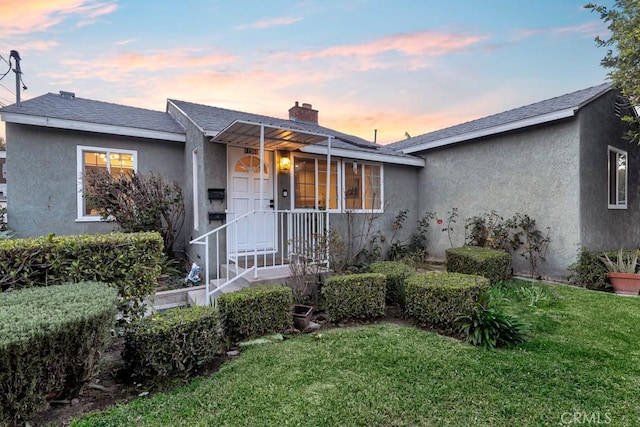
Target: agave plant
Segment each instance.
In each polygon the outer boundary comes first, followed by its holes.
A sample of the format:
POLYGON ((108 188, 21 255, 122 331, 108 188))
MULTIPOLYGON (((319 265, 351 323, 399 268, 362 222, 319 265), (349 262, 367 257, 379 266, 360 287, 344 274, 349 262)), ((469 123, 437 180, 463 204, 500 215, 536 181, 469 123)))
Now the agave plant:
POLYGON ((600 258, 604 264, 609 272, 632 273, 636 272, 637 263, 638 259, 638 250, 633 251, 633 254, 629 252, 625 253, 621 247, 618 253, 617 258, 615 262, 610 259, 606 253, 604 254, 604 258, 600 258))

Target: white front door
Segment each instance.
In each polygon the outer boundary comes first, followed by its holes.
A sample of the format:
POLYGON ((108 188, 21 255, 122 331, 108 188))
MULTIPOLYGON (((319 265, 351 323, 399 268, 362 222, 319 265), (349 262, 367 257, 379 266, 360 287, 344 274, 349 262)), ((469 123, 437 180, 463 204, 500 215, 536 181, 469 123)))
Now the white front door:
POLYGON ((240 217, 245 214, 252 211, 266 211, 265 213, 250 216, 230 228, 227 238, 231 253, 274 250, 275 246, 275 216, 273 212, 274 206, 273 153, 265 151, 264 155, 263 176, 263 192, 261 201, 260 186, 260 155, 259 150, 229 146, 227 154, 229 194, 228 205, 229 220, 240 217))

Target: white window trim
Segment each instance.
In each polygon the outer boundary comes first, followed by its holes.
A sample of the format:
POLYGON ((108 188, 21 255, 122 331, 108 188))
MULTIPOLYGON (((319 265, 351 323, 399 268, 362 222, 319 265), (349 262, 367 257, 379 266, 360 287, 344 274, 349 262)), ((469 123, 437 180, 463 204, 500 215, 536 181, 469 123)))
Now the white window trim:
POLYGON ((84 208, 83 185, 84 158, 83 153, 87 151, 96 151, 105 152, 108 157, 111 152, 115 152, 127 154, 131 154, 133 161, 133 170, 137 173, 137 151, 117 148, 100 147, 92 146, 83 146, 77 145, 77 152, 77 215, 76 222, 99 222, 103 221, 99 215, 88 215, 84 214, 84 208))
MULTIPOLYGON (((628 205, 628 177, 629 161, 629 157, 627 152, 616 147, 608 146, 607 157, 608 168, 607 171, 607 195, 608 209, 627 209, 628 205), (625 205, 612 204, 610 203, 611 199, 611 166, 611 152, 624 155, 626 157, 625 180, 625 205)), ((618 187, 618 181, 616 178, 616 199, 617 201, 618 187)), ((617 168, 617 165, 614 166, 617 168)))
MULTIPOLYGON (((294 152, 291 164, 290 185, 291 190, 290 193, 290 209, 297 212, 314 211, 316 209, 295 208, 295 162, 296 158, 307 159, 314 159, 316 167, 314 168, 315 172, 315 199, 317 203, 321 202, 318 197, 319 186, 318 177, 319 173, 318 164, 318 160, 327 160, 326 156, 319 156, 294 152)), ((328 212, 333 213, 341 213, 343 204, 342 189, 342 165, 340 160, 332 157, 331 163, 336 162, 337 198, 337 209, 328 209, 328 212)), ((329 174, 331 168, 329 164, 328 169, 329 174)), ((325 181, 322 185, 326 185, 325 181)))
MULTIPOLYGON (((356 213, 384 213, 384 163, 366 162, 358 161, 354 159, 342 159, 342 176, 346 178, 346 172, 344 172, 344 168, 346 168, 346 163, 352 163, 356 162, 358 164, 358 168, 366 166, 380 166, 380 209, 368 209, 364 208, 360 209, 346 209, 344 210, 356 213)), ((366 203, 364 198, 366 185, 365 179, 362 179, 361 195, 363 206, 366 203)), ((342 190, 341 193, 341 199, 345 201, 344 206, 346 206, 346 196, 342 190)))

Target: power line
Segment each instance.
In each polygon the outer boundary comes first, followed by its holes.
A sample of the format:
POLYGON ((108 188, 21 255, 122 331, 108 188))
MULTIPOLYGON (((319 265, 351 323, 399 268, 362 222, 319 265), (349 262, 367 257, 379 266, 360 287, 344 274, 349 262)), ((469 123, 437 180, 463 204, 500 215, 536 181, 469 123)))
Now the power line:
POLYGON ((0 81, 10 72, 12 68, 12 65, 10 61, 11 60, 7 61, 1 54, 0 57, 4 62, 8 64, 8 68, 6 72, 0 76, 0 81))
POLYGON ((8 91, 10 93, 15 96, 16 96, 16 94, 5 86, 3 85, 5 84, 0 83, 0 87, 2 87, 8 91))
POLYGON ((0 101, 5 102, 12 103, 12 101, 2 96, 0 96, 0 101))

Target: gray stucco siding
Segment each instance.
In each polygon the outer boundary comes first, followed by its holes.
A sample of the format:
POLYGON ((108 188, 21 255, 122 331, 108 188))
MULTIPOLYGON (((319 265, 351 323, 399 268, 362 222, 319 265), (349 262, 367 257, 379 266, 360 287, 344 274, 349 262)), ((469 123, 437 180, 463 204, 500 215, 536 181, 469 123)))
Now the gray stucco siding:
MULTIPOLYGON (((414 167, 390 164, 383 164, 384 191, 383 196, 383 212, 379 213, 373 212, 355 212, 351 214, 352 222, 352 232, 351 236, 360 239, 368 227, 368 223, 372 218, 371 234, 380 231, 382 240, 381 244, 384 256, 386 254, 392 241, 393 231, 393 222, 400 211, 406 209, 408 213, 403 229, 398 232, 394 242, 406 242, 416 229, 418 219, 423 216, 424 211, 419 211, 418 200, 418 168, 414 167)), ((349 236, 347 232, 348 226, 348 215, 344 213, 330 213, 330 229, 337 231, 346 242, 349 236)), ((356 240, 356 246, 360 240, 356 240)))
POLYGON ((184 143, 172 142, 45 128, 7 123, 8 157, 10 164, 6 175, 10 183, 7 203, 9 227, 20 237, 38 236, 53 233, 60 235, 110 232, 115 228, 114 224, 102 222, 77 222, 77 146, 83 146, 133 150, 137 152, 138 172, 153 172, 173 181, 181 183, 183 179, 183 157, 184 143))
POLYGON ((614 113, 616 93, 612 91, 592 103, 579 113, 582 144, 580 155, 580 166, 581 184, 580 188, 581 200, 580 208, 581 212, 580 231, 582 238, 582 245, 593 251, 615 249, 619 247, 630 248, 637 247, 640 233, 640 222, 637 217, 640 210, 640 148, 624 139, 625 125, 614 113), (628 156, 627 209, 609 209, 608 204, 608 146, 626 151, 628 156))
MULTIPOLYGON (((439 259, 445 259, 445 250, 451 246, 447 233, 442 231, 447 225, 447 214, 454 207, 458 208, 459 217, 453 226, 452 241, 454 247, 465 244, 465 219, 494 210, 505 219, 517 213, 527 214, 537 222, 538 228, 544 232, 549 226, 551 243, 546 256, 547 260, 539 272, 544 276, 556 278, 565 277, 567 265, 575 259, 575 246, 579 241, 578 128, 576 119, 570 119, 548 125, 534 127, 421 153, 427 164, 419 173, 419 211, 434 211, 444 224, 435 227, 430 231, 428 248, 431 255, 439 259)), ((528 263, 518 255, 514 260, 514 272, 519 273, 528 272, 528 263)))

